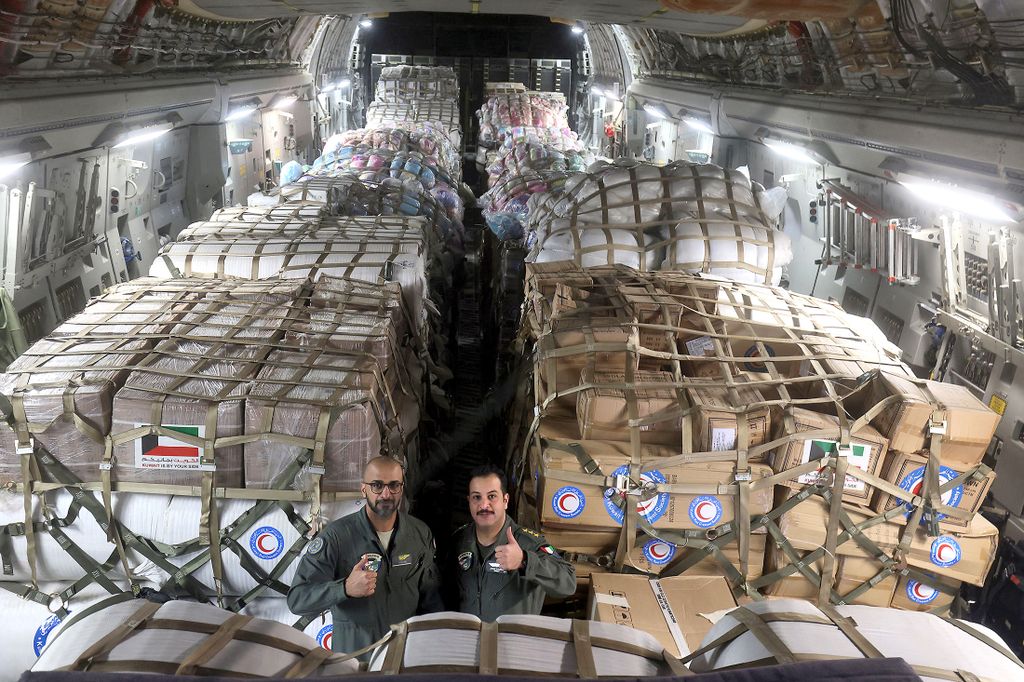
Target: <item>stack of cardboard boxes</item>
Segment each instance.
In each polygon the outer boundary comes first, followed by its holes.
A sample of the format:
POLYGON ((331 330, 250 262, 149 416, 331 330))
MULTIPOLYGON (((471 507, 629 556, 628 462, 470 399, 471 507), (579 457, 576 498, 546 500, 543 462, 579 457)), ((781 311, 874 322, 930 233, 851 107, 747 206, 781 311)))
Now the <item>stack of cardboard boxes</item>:
POLYGON ((982 585, 998 541, 996 529, 977 513, 994 475, 980 463, 999 418, 963 387, 916 379, 871 321, 849 315, 833 304, 773 288, 669 273, 640 273, 621 266, 581 269, 567 262, 527 265, 526 333, 532 343, 532 398, 523 390, 512 467, 520 476, 518 515, 576 561, 581 584, 590 588, 592 616, 667 632, 666 647, 679 646, 678 632, 705 630, 711 623, 696 616, 764 595, 818 599, 822 580, 832 600, 926 611, 950 605, 962 581, 982 585), (670 596, 688 590, 672 580, 712 581, 696 589, 698 605, 670 596), (914 509, 923 505, 919 525, 907 527, 914 509), (847 471, 837 485, 836 467, 847 471), (834 545, 834 561, 824 554, 834 545))

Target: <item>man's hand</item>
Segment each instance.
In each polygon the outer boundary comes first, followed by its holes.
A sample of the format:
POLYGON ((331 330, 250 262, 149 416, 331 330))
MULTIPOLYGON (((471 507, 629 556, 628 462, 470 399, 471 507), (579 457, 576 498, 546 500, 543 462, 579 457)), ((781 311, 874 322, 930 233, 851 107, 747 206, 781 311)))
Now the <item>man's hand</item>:
POLYGON ((368 557, 365 553, 345 581, 345 591, 348 597, 353 598, 360 598, 372 596, 375 591, 378 572, 366 570, 368 562, 368 557))
POLYGON ((495 551, 495 560, 503 570, 510 572, 518 571, 524 563, 524 554, 522 549, 515 539, 511 526, 507 530, 507 544, 497 547, 495 551))

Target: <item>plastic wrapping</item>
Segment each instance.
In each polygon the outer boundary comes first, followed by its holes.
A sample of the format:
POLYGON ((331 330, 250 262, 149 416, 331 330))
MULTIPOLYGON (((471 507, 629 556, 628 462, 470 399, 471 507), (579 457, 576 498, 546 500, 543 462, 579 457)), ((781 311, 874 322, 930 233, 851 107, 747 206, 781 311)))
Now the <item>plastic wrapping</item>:
POLYGON ((459 89, 456 75, 451 67, 435 66, 410 66, 403 65, 382 68, 375 90, 375 100, 382 102, 404 102, 426 100, 459 100, 459 89))
MULTIPOLYGON (((34 439, 43 448, 56 455, 77 476, 89 480, 98 479, 98 466, 104 454, 104 437, 110 432, 113 395, 129 373, 129 368, 142 361, 152 344, 147 340, 130 338, 99 340, 84 338, 42 339, 17 358, 0 377, 0 393, 8 400, 22 405, 34 439), (83 422, 80 428, 65 410, 65 399, 72 400, 74 414, 83 422)), ((17 437, 10 424, 0 421, 0 483, 22 482, 21 458, 16 453, 17 437)))
MULTIPOLYGON (((57 637, 53 640, 33 667, 33 672, 63 669, 73 665, 92 645, 134 618, 142 620, 141 611, 148 608, 149 618, 178 625, 170 628, 134 628, 111 647, 109 653, 89 660, 93 668, 100 667, 108 671, 131 672, 165 672, 172 675, 208 637, 234 615, 228 611, 194 602, 174 601, 159 605, 137 599, 126 601, 114 600, 84 617, 72 618, 57 637)), ((320 645, 315 640, 292 628, 270 621, 254 619, 241 626, 235 637, 225 639, 221 646, 214 648, 196 669, 198 674, 209 671, 253 677, 280 677, 320 645), (251 637, 238 637, 244 633, 250 633, 263 641, 254 642, 251 637)), ((356 672, 359 666, 354 660, 331 662, 341 657, 332 655, 312 670, 310 676, 336 675, 356 672)))
POLYGON ((488 98, 477 114, 480 121, 479 141, 483 143, 501 143, 510 129, 520 127, 529 127, 555 129, 569 131, 565 98, 559 93, 537 92, 497 94, 488 98))
MULTIPOLYGON (((394 417, 378 383, 374 363, 371 359, 359 356, 274 352, 253 383, 246 405, 246 432, 267 436, 245 446, 246 487, 267 487, 281 471, 310 446, 285 442, 274 436, 291 436, 315 441, 323 433, 325 474, 320 478, 321 489, 328 491, 355 491, 359 489, 363 467, 371 459, 379 455, 389 427, 384 421, 394 417)), ((294 486, 299 489, 310 489, 308 472, 301 472, 294 486)))
MULTIPOLYGON (((585 622, 590 634, 589 644, 574 643, 571 634, 578 621, 534 615, 505 615, 497 619, 495 668, 506 674, 513 674, 578 677, 583 667, 577 659, 576 646, 586 646, 590 649, 597 675, 605 677, 631 677, 669 675, 671 671, 663 656, 664 647, 652 636, 639 630, 608 623, 585 622), (623 651, 602 643, 623 644, 623 651)), ((393 642, 381 646, 372 653, 368 666, 370 672, 428 672, 439 667, 479 671, 482 644, 478 618, 468 614, 446 612, 410 618, 408 624, 415 624, 405 641, 399 669, 385 668, 390 647, 397 646, 393 642), (462 622, 462 627, 451 627, 452 622, 462 622)))

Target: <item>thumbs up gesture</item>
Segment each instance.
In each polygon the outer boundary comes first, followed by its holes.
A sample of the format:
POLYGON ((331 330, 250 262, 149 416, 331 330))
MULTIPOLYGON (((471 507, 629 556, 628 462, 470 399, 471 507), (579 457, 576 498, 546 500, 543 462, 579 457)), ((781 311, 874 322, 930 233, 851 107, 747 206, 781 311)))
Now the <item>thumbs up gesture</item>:
POLYGON ((510 572, 518 571, 522 566, 524 562, 524 553, 514 536, 511 526, 507 530, 507 544, 497 547, 495 551, 495 560, 503 570, 510 572))

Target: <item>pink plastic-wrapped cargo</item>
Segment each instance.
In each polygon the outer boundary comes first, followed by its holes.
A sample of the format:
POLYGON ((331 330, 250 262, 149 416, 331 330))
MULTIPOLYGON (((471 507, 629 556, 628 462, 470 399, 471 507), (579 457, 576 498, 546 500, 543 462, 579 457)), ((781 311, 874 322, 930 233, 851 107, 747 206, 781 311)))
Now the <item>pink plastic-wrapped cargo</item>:
MULTIPOLYGON (((39 341, 13 362, 0 378, 0 392, 11 404, 17 419, 21 410, 37 445, 47 451, 83 481, 99 481, 99 466, 104 454, 104 437, 109 433, 113 398, 132 367, 144 358, 152 344, 145 339, 123 338, 117 339, 51 338, 39 341)), ((21 461, 16 451, 16 433, 6 422, 0 421, 0 485, 22 481, 21 461)), ((44 474, 44 480, 53 480, 44 474)))
MULTIPOLYGON (((324 455, 321 488, 325 491, 354 491, 359 489, 363 467, 368 460, 382 453, 382 445, 395 423, 385 424, 385 406, 372 361, 351 355, 311 350, 307 351, 274 351, 250 388, 245 411, 245 429, 248 434, 260 434, 264 437, 245 445, 245 469, 246 487, 265 488, 292 462, 317 442, 323 443, 324 455)), ((304 469, 291 484, 298 489, 307 489, 312 484, 308 469, 304 469)))
POLYGON ((214 482, 218 486, 240 487, 242 482, 242 445, 207 448, 212 439, 242 435, 244 399, 249 381, 258 374, 264 360, 297 317, 303 301, 296 298, 302 291, 301 285, 277 283, 263 296, 254 301, 238 300, 227 294, 212 296, 194 305, 189 313, 131 374, 115 398, 111 432, 114 440, 114 480, 184 485, 199 485, 205 472, 215 469, 214 482), (151 426, 162 427, 162 431, 152 432, 151 426))

